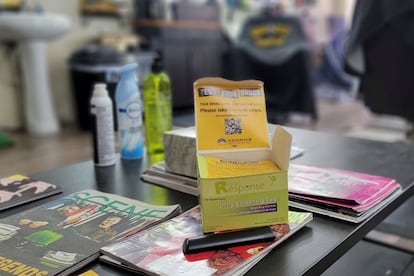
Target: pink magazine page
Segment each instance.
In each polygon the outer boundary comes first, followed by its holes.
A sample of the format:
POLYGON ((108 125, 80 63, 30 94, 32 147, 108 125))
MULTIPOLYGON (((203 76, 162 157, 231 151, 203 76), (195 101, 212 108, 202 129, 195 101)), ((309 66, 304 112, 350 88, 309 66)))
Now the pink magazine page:
POLYGON ((308 196, 297 194, 290 194, 289 197, 293 199, 297 198, 298 199, 302 199, 308 201, 320 203, 337 207, 341 207, 343 208, 352 210, 356 212, 363 212, 369 209, 375 205, 393 192, 401 186, 394 180, 387 185, 378 193, 362 204, 352 204, 344 202, 338 201, 333 200, 335 199, 325 199, 316 197, 308 196))
POLYGON ((350 204, 363 204, 372 198, 374 198, 394 180, 391 178, 386 177, 330 168, 326 168, 306 165, 290 164, 289 168, 288 177, 289 193, 293 193, 307 196, 322 197, 320 198, 341 200, 350 204))

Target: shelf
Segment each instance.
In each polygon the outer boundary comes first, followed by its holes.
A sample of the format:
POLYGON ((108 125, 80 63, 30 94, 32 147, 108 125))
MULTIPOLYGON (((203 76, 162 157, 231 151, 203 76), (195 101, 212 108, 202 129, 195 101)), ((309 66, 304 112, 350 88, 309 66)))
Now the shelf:
POLYGON ((199 29, 203 29, 218 30, 222 28, 220 22, 213 21, 199 20, 172 20, 152 19, 139 19, 135 20, 135 27, 145 27, 168 28, 178 28, 199 29))

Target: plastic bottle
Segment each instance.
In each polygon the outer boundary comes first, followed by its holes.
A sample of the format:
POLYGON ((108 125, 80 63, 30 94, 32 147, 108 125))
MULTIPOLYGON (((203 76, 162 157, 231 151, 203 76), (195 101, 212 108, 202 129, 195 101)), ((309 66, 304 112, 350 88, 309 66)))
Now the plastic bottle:
POLYGON ((90 109, 92 129, 94 157, 94 162, 96 166, 109 166, 114 165, 116 161, 114 132, 113 109, 112 101, 108 94, 106 87, 106 84, 98 83, 94 85, 94 88, 90 102, 90 109))
POLYGON ((161 58, 157 57, 154 61, 150 72, 145 77, 143 83, 144 113, 145 132, 147 152, 152 162, 159 161, 164 159, 164 151, 163 134, 164 132, 172 129, 171 91, 170 78, 163 70, 161 58))
POLYGON ((139 88, 138 87, 136 77, 136 72, 137 64, 133 63, 120 67, 120 80, 116 86, 115 97, 118 121, 118 130, 120 141, 120 154, 122 159, 137 159, 142 158, 144 150, 144 144, 142 130, 142 106, 139 88))

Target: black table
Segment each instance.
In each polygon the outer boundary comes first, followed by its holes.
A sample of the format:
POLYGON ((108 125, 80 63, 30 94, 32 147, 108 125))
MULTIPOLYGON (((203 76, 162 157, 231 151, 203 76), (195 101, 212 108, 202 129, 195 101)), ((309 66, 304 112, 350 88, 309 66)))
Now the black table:
MULTIPOLYGON (((386 143, 289 128, 286 128, 293 134, 294 144, 305 149, 304 155, 291 161, 295 163, 335 167, 336 168, 386 176, 394 178, 403 186, 403 193, 392 202, 385 206, 369 219, 360 224, 353 224, 314 214, 314 220, 304 228, 280 245, 249 271, 248 275, 319 275, 359 241, 371 230, 414 193, 414 148, 401 143, 386 143)), ((35 174, 31 177, 64 186, 64 194, 69 194, 82 189, 93 188, 106 192, 115 193, 151 203, 164 204, 180 203, 185 210, 199 203, 196 197, 140 181, 141 171, 146 167, 146 161, 127 161, 119 160, 115 167, 97 168, 89 161, 35 174)), ((91 268, 102 275, 124 275, 128 273, 96 261, 86 268, 91 268)), ((0 213, 0 218, 24 210, 57 198, 62 195, 57 195, 52 197, 0 213)))

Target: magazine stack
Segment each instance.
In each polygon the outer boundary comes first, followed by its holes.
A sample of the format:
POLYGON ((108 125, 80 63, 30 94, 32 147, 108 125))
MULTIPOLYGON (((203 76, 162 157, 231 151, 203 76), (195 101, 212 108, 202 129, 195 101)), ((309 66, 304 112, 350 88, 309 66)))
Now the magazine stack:
POLYGON ((399 194, 402 186, 393 179, 386 177, 331 168, 311 166, 305 165, 291 164, 289 171, 289 202, 290 206, 320 214, 356 223, 358 223, 369 217, 399 194))

